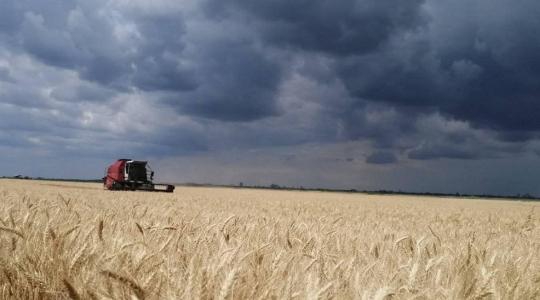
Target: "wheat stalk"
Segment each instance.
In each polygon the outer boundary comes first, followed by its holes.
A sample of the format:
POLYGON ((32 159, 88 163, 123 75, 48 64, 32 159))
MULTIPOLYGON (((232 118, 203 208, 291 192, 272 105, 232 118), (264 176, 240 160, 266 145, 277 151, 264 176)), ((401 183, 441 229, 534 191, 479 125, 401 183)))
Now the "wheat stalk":
POLYGON ((232 294, 232 290, 235 282, 237 273, 237 269, 232 269, 227 275, 225 279, 222 284, 219 294, 218 298, 219 300, 223 300, 228 299, 231 294, 232 294))
POLYGON ((531 209, 538 203, 454 199, 449 201, 443 199, 355 194, 191 188, 180 189, 173 194, 105 192, 100 185, 84 184, 80 190, 68 183, 55 183, 51 186, 27 182, 22 186, 0 179, 0 299, 143 299, 380 299, 536 299, 540 293, 540 246, 540 211, 531 209))
POLYGON ((130 288, 138 298, 139 299, 145 299, 145 292, 143 288, 139 286, 136 282, 124 276, 118 274, 111 271, 106 270, 101 272, 101 274, 113 279, 130 288))
POLYGON ((79 300, 82 299, 78 292, 68 280, 64 279, 63 282, 63 283, 66 288, 71 299, 75 300, 79 300))
POLYGON ((3 231, 11 233, 16 235, 24 239, 25 237, 23 233, 22 232, 15 229, 6 227, 0 226, 0 231, 3 231))

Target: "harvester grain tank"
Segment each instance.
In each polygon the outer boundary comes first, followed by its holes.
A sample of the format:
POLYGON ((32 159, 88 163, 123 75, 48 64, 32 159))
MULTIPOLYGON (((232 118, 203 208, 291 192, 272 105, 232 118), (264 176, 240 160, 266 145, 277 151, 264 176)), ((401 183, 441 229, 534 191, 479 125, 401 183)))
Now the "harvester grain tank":
POLYGON ((154 175, 154 173, 146 161, 139 161, 128 159, 119 159, 108 167, 103 178, 104 187, 110 190, 129 190, 133 191, 137 190, 159 192, 173 192, 175 187, 173 185, 163 184, 155 184, 152 182, 154 175))

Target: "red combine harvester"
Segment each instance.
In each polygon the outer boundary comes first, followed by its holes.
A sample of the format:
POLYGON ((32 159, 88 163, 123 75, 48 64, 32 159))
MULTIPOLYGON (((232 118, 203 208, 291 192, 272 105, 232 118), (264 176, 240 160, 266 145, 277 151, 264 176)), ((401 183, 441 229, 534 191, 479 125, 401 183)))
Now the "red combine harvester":
POLYGON ((154 173, 146 161, 136 161, 129 159, 119 159, 107 168, 105 176, 103 179, 104 186, 109 190, 129 190, 133 191, 137 190, 157 192, 167 192, 172 193, 175 187, 173 185, 161 184, 155 184, 152 182, 154 173))

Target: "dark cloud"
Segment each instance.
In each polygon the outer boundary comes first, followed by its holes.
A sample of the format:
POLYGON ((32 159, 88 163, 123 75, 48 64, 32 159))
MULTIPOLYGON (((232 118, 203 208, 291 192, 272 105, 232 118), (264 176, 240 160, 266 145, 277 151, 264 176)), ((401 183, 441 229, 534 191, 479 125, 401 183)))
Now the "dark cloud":
POLYGON ((145 90, 154 91, 158 90, 177 91, 193 90, 197 87, 197 83, 194 77, 194 71, 184 66, 180 62, 185 46, 183 38, 185 31, 184 19, 181 15, 176 14, 172 15, 148 16, 138 18, 137 27, 139 32, 144 38, 141 43, 138 55, 133 61, 136 67, 133 83, 140 88, 145 90))
POLYGON ((508 142, 525 142, 531 140, 537 139, 538 137, 538 132, 530 131, 511 131, 508 130, 504 131, 498 131, 497 134, 497 139, 508 142))
POLYGON ((345 0, 335 1, 310 1, 306 0, 298 1, 277 0, 263 1, 234 1, 231 5, 213 4, 212 8, 221 10, 238 8, 248 14, 250 19, 254 21, 263 38, 270 44, 275 45, 296 48, 301 50, 316 51, 342 55, 355 55, 374 51, 393 35, 403 31, 420 26, 426 21, 421 11, 422 0, 407 1, 383 0, 376 1, 372 0, 364 1, 345 0))
MULTIPOLYGON (((220 1, 206 1, 205 6, 207 13, 218 20, 230 18, 246 19, 248 24, 252 24, 257 37, 261 39, 269 46, 295 51, 308 51, 327 54, 331 56, 361 55, 377 50, 393 36, 419 27, 425 24, 426 19, 421 7, 424 1, 410 1, 406 3, 394 1, 366 1, 362 2, 345 0, 336 2, 314 1, 305 1, 295 2, 278 0, 276 1, 257 1, 253 2, 235 1, 225 4, 220 1)), ((245 102, 235 106, 243 115, 251 114, 255 116, 274 115, 276 111, 272 104, 277 85, 269 80, 262 93, 258 90, 253 91, 253 95, 260 94, 261 102, 254 104, 259 107, 263 103, 270 105, 266 113, 262 112, 253 114, 253 108, 242 112, 245 102)), ((277 71, 259 70, 239 70, 245 74, 266 74, 270 79, 277 71)), ((243 89, 250 89, 261 84, 257 83, 245 82, 243 89)), ((242 89, 238 86, 234 86, 235 90, 242 89)), ((248 55, 248 64, 252 63, 248 55)), ((220 106, 212 105, 217 110, 220 106)), ((251 95, 246 96, 253 100, 251 95)), ((316 74, 306 74, 311 76, 316 74)))
POLYGON ((45 64, 61 68, 75 70, 81 78, 106 86, 125 91, 132 87, 151 92, 170 92, 166 100, 180 112, 217 120, 234 121, 250 121, 278 114, 279 110, 275 97, 281 78, 280 66, 273 61, 250 40, 238 39, 233 35, 198 41, 190 46, 197 52, 185 54, 186 42, 184 38, 186 31, 184 16, 176 11, 157 14, 131 13, 120 18, 128 24, 118 24, 119 19, 112 14, 99 13, 91 4, 65 5, 57 4, 57 9, 54 13, 40 6, 24 11, 20 31, 11 34, 20 36, 22 48, 45 64))
POLYGON ((366 163, 371 164, 393 164, 397 162, 398 160, 396 156, 393 153, 389 152, 382 152, 378 151, 380 152, 375 152, 369 155, 366 159, 366 163))
POLYGON ((184 70, 175 62, 160 58, 146 57, 137 67, 138 69, 134 76, 133 83, 140 88, 147 91, 183 91, 195 89, 198 85, 191 70, 184 70))
MULTIPOLYGON (((237 30, 199 39, 186 40, 186 34, 198 35, 186 26, 187 15, 178 10, 153 14, 132 10, 105 12, 102 8, 109 4, 99 1, 95 3, 54 1, 47 5, 33 1, 3 3, 2 31, 18 39, 23 50, 49 65, 74 70, 84 79, 115 88, 125 90, 133 87, 152 92, 174 92, 166 98, 181 112, 218 120, 235 121, 251 121, 280 114, 276 99, 284 71, 278 56, 269 55, 268 49, 279 49, 298 56, 307 51, 327 56, 334 62, 336 78, 342 81, 351 96, 359 99, 340 116, 354 129, 354 117, 349 112, 364 109, 358 102, 384 102, 398 108, 411 107, 415 110, 432 110, 491 129, 520 131, 540 129, 540 122, 535 113, 540 109, 538 98, 540 82, 540 38, 532 33, 539 27, 534 17, 539 8, 535 1, 527 1, 526 5, 514 6, 502 0, 492 4, 483 0, 470 9, 486 13, 475 19, 479 14, 463 11, 464 3, 457 4, 416 1, 401 2, 393 0, 375 1, 304 1, 296 2, 273 0, 252 2, 238 1, 225 2, 207 1, 201 6, 212 19, 203 21, 214 26, 235 24, 234 28, 250 26, 242 32, 237 30), (260 40, 269 48, 263 50, 257 46, 260 40)), ((382 129, 387 136, 395 134, 382 129)), ((380 136, 374 130, 369 136, 380 136)), ((352 137, 360 136, 352 129, 352 137)), ((304 75, 311 76, 306 68, 304 75)))
POLYGON ((282 76, 282 65, 270 57, 269 53, 259 47, 254 39, 247 33, 232 33, 232 31, 224 30, 220 24, 207 23, 194 31, 200 30, 201 34, 184 41, 179 34, 184 28, 173 18, 169 17, 172 24, 165 26, 156 26, 155 20, 145 20, 144 30, 156 31, 152 36, 156 36, 159 41, 146 40, 144 49, 153 54, 163 52, 160 57, 149 56, 151 60, 148 66, 144 66, 148 61, 143 62, 134 82, 143 77, 147 82, 138 86, 148 89, 174 92, 165 96, 164 101, 181 113, 209 119, 225 121, 252 121, 280 114, 276 96, 282 76), (174 27, 178 27, 165 36, 159 35, 157 31, 174 27), (217 31, 206 36, 207 30, 217 31), (189 63, 176 63, 170 59, 189 63), (185 43, 189 43, 189 49, 185 49, 185 43), (172 42, 163 42, 169 38, 172 42), (154 74, 154 70, 162 75, 154 74))
POLYGON ((412 159, 421 160, 437 159, 441 158, 460 159, 474 159, 479 158, 479 154, 469 149, 462 147, 450 144, 441 145, 433 144, 426 144, 412 150, 408 153, 408 157, 412 159))
POLYGON ((360 139, 369 139, 377 148, 389 148, 398 146, 399 140, 401 136, 413 134, 416 130, 415 126, 416 113, 407 114, 386 105, 374 105, 363 103, 358 103, 336 116, 342 120, 344 128, 343 134, 349 139, 357 140, 360 139))
POLYGON ((144 138, 144 143, 141 148, 136 154, 144 156, 161 156, 182 155, 186 155, 208 151, 209 147, 207 137, 200 132, 195 132, 187 130, 178 129, 168 130, 169 131, 158 132, 149 137, 144 138))
POLYGON ((177 108, 180 112, 197 116, 224 121, 251 121, 279 114, 279 108, 275 97, 281 80, 281 72, 280 65, 267 58, 264 53, 248 41, 233 41, 227 39, 201 44, 199 55, 195 58, 198 63, 197 77, 200 84, 197 89, 190 93, 175 95, 167 99, 167 103, 177 108))
POLYGON ((44 101, 43 96, 37 91, 33 89, 25 89, 24 87, 12 86, 6 86, 0 90, 0 98, 2 99, 2 103, 10 104, 17 107, 26 108, 45 109, 50 108, 50 104, 46 101, 44 101))
POLYGON ((467 121, 477 126, 498 130, 528 131, 540 129, 540 121, 535 112, 540 110, 539 92, 540 74, 540 38, 530 35, 540 27, 530 11, 539 12, 540 6, 537 2, 527 1, 526 5, 513 5, 503 0, 494 4, 482 0, 472 10, 479 13, 465 13, 470 19, 458 26, 452 17, 463 12, 463 5, 453 6, 444 11, 436 12, 427 28, 409 36, 394 38, 385 49, 369 55, 339 62, 338 73, 352 95, 358 98, 384 102, 397 107, 414 107, 416 111, 434 109, 451 117, 467 121), (450 32, 444 26, 456 29, 450 32))
POLYGON ((1 81, 7 82, 14 83, 15 80, 13 78, 10 73, 10 71, 8 68, 1 66, 0 67, 0 81, 1 81))
POLYGON ((15 1, 3 1, 0 4, 0 32, 11 32, 16 29, 18 21, 20 16, 13 12, 17 12, 17 7, 19 3, 15 1))
MULTIPOLYGON (((226 1, 208 0, 191 3, 172 1, 67 1, 8 0, 0 2, 0 139, 4 148, 28 148, 27 153, 39 153, 47 157, 78 154, 99 158, 119 155, 168 157, 218 153, 224 150, 246 154, 263 149, 290 148, 279 157, 295 157, 283 160, 315 173, 324 171, 328 164, 337 164, 355 174, 362 161, 347 159, 370 153, 364 163, 398 166, 433 163, 444 164, 446 160, 471 162, 493 157, 502 162, 537 153, 540 130, 540 42, 539 27, 540 4, 532 0, 524 0, 517 4, 508 0, 450 1, 418 0, 259 1, 226 1), (315 156, 310 152, 318 147, 326 149, 315 156)), ((330 179, 319 174, 319 182, 330 179)))
POLYGON ((110 100, 113 96, 117 94, 114 90, 98 85, 87 82, 81 82, 83 83, 78 83, 74 86, 59 86, 54 88, 50 93, 51 97, 57 100, 61 101, 70 102, 76 99, 77 101, 98 102, 102 102, 110 100))
POLYGON ((184 17, 178 14, 150 15, 129 14, 120 15, 114 11, 105 12, 98 5, 106 5, 99 1, 94 4, 74 1, 52 1, 51 6, 38 4, 28 1, 17 4, 7 1, 5 15, 19 15, 18 22, 9 22, 10 26, 4 25, 7 35, 18 40, 22 49, 47 65, 74 70, 84 79, 120 89, 125 89, 133 86, 146 90, 192 90, 196 85, 193 75, 178 61, 184 46, 182 39, 184 29, 184 17))
MULTIPOLYGON (((84 59, 83 54, 79 52, 76 46, 71 39, 60 30, 48 28, 45 22, 45 18, 41 15, 31 11, 24 13, 24 19, 20 33, 22 40, 22 45, 27 52, 40 59, 43 62, 50 65, 67 68, 73 68, 77 65, 77 61, 84 59)), ((54 16, 48 16, 49 19, 54 16)))

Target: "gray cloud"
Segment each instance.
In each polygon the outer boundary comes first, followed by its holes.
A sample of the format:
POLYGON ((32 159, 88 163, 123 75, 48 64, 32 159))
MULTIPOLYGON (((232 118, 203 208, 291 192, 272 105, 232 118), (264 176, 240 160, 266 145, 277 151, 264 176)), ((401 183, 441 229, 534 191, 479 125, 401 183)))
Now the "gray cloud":
POLYGON ((396 156, 393 153, 389 152, 375 152, 371 154, 366 158, 366 163, 373 164, 392 164, 397 162, 398 160, 396 156))
POLYGON ((408 157, 412 159, 425 160, 440 158, 465 159, 474 159, 479 158, 479 154, 473 151, 475 149, 467 149, 462 147, 458 147, 451 145, 437 145, 430 144, 426 145, 422 145, 417 148, 412 150, 408 153, 408 157))
POLYGON ((354 55, 374 51, 393 35, 409 29, 418 27, 426 21, 421 11, 422 0, 417 0, 404 2, 391 0, 375 1, 362 1, 346 0, 329 2, 323 1, 300 1, 272 0, 270 1, 232 1, 230 5, 215 3, 208 6, 222 14, 238 8, 247 14, 254 23, 262 37, 265 41, 273 45, 297 48, 301 50, 326 52, 331 54, 354 55))
POLYGON ((247 41, 233 41, 226 39, 224 40, 214 41, 200 45, 199 53, 195 58, 198 63, 197 73, 200 84, 198 88, 192 92, 168 97, 167 103, 176 108, 183 113, 224 121, 251 121, 279 114, 279 109, 276 102, 276 95, 281 78, 280 66, 268 59, 263 52, 247 41))
POLYGON ((146 90, 192 90, 196 85, 189 70, 182 67, 178 60, 184 46, 182 39, 184 24, 182 15, 143 15, 132 12, 124 14, 113 7, 106 8, 109 3, 102 1, 91 3, 80 1, 71 2, 53 1, 52 5, 55 9, 28 1, 23 4, 6 6, 6 14, 19 15, 22 21, 11 26, 6 32, 20 41, 20 47, 45 64, 77 71, 82 78, 120 89, 129 88, 133 86, 146 90))
POLYGON ((540 109, 537 89, 540 78, 539 57, 536 53, 540 50, 540 38, 528 36, 539 27, 530 11, 540 11, 540 6, 532 0, 525 5, 516 6, 507 1, 480 1, 457 20, 453 16, 462 14, 464 4, 431 3, 433 18, 428 27, 408 36, 394 38, 387 48, 370 55, 357 57, 349 61, 340 61, 339 74, 350 92, 358 98, 384 102, 399 107, 413 107, 417 110, 435 109, 449 116, 470 122, 478 126, 499 130, 527 131, 540 129, 540 122, 533 112, 540 109), (516 18, 525 18, 518 22, 516 18))
POLYGON ((13 83, 14 81, 10 73, 10 71, 8 68, 1 66, 0 67, 0 81, 8 82, 13 83))
MULTIPOLYGON (((7 0, 0 3, 0 138, 4 148, 27 148, 26 155, 72 156, 83 155, 96 159, 120 156, 189 157, 233 150, 248 156, 254 151, 288 146, 291 153, 279 153, 292 164, 305 156, 313 160, 296 166, 313 173, 332 163, 346 170, 344 157, 366 157, 365 163, 355 160, 353 165, 364 165, 374 169, 419 164, 495 159, 508 168, 503 162, 537 153, 540 128, 540 89, 540 38, 537 34, 540 4, 527 0, 518 5, 508 0, 454 1, 341 0, 337 1, 222 1, 208 0, 194 3, 131 1, 65 1, 7 0), (315 157, 304 152, 306 145, 327 149, 315 157), (357 151, 338 149, 331 146, 358 147, 357 151)), ((310 182, 331 180, 322 176, 310 182)), ((353 174, 359 170, 351 169, 344 173, 353 174)))
POLYGON ((73 85, 58 86, 52 89, 50 95, 53 98, 59 101, 71 102, 76 99, 77 101, 98 102, 102 102, 107 101, 113 97, 117 94, 115 91, 105 87, 88 82, 78 82, 73 85))

